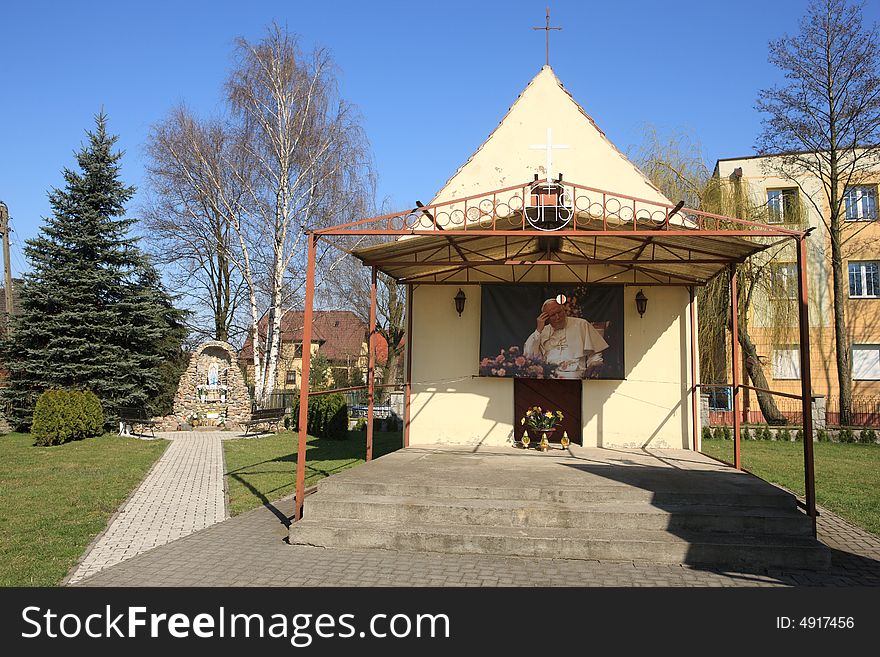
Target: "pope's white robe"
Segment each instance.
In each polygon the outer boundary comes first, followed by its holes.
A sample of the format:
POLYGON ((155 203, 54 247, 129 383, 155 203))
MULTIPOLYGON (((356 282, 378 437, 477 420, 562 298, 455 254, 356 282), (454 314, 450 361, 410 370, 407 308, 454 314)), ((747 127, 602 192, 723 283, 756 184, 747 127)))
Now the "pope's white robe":
MULTIPOLYGON (((540 332, 536 330, 527 339, 524 346, 524 355, 531 357, 540 357, 546 362, 559 365, 555 375, 560 378, 581 378, 586 368, 585 356, 587 352, 598 353, 608 348, 608 344, 599 332, 588 320, 567 316, 564 328, 555 330, 548 322, 540 332)), ((590 365, 598 362, 591 358, 590 365)))

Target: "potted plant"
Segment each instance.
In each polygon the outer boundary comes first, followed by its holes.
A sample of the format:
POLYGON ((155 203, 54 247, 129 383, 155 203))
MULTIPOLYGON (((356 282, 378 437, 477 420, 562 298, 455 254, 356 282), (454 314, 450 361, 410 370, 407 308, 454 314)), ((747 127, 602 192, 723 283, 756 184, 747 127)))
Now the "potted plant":
MULTIPOLYGON (((538 406, 533 406, 527 410, 521 421, 528 435, 531 439, 536 441, 540 440, 539 446, 543 449, 547 449, 547 438, 555 432, 558 423, 562 420, 564 416, 562 412, 558 410, 545 410, 538 406)), ((523 442, 527 446, 528 442, 523 442)))

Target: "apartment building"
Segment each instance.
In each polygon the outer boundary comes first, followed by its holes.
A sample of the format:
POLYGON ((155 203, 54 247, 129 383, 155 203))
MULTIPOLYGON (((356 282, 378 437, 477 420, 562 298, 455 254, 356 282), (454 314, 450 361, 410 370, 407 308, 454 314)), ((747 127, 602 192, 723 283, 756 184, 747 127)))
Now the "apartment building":
MULTIPOLYGON (((741 190, 751 210, 763 222, 815 228, 807 241, 808 294, 809 298, 812 383, 814 393, 826 396, 830 425, 836 422, 839 394, 833 321, 833 288, 830 241, 826 225, 831 214, 820 180, 814 176, 803 176, 793 180, 779 175, 779 162, 774 155, 718 159, 713 173, 725 187, 741 190)), ((843 191, 845 216, 843 235, 843 254, 847 276, 846 327, 851 345, 855 421, 869 424, 880 406, 880 229, 878 218, 878 188, 880 169, 880 163, 843 191)), ((800 371, 797 345, 799 341, 794 303, 797 297, 796 257, 793 243, 786 246, 775 247, 758 256, 759 267, 765 284, 757 288, 748 309, 748 328, 771 389, 800 394, 800 371)), ((781 409, 795 408, 798 402, 777 398, 781 409)), ((744 401, 755 412, 758 408, 752 392, 744 401)))

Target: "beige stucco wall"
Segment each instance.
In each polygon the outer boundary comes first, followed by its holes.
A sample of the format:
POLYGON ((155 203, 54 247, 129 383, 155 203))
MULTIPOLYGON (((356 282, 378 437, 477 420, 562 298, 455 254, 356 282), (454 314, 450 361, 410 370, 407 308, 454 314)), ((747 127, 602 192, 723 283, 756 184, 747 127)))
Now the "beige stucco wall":
MULTIPOLYGON (((688 296, 687 288, 667 287, 644 288, 649 300, 646 316, 639 318, 634 299, 639 287, 625 287, 624 347, 626 380, 618 381, 583 381, 584 446, 690 447, 690 346, 688 296)), ((479 378, 480 286, 462 286, 468 300, 461 318, 454 310, 453 297, 459 288, 452 286, 419 286, 413 292, 412 403, 410 438, 411 445, 439 443, 478 445, 502 445, 508 442, 513 430, 513 379, 479 378)))

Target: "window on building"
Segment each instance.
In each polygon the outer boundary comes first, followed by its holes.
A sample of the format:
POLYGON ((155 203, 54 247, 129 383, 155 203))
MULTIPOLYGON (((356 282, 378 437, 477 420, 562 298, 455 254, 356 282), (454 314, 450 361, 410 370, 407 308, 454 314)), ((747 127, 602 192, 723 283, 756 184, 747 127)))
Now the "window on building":
POLYGON ((796 188, 784 189, 768 190, 767 195, 768 217, 768 223, 798 223, 800 219, 797 190, 796 188))
POLYGON ((800 353, 798 345, 787 345, 776 347, 773 352, 773 378, 779 380, 795 380, 800 378, 800 353))
POLYGON ((723 388, 709 388, 708 397, 709 405, 709 409, 715 411, 728 411, 732 410, 731 401, 731 390, 728 386, 723 388))
POLYGON ((798 287, 796 263, 772 263, 770 273, 770 282, 771 286, 770 293, 771 298, 778 299, 796 299, 798 296, 798 287))
POLYGON ((877 190, 876 186, 852 186, 846 188, 844 193, 845 211, 845 221, 873 221, 877 219, 877 190))
POLYGON ((290 371, 287 371, 285 380, 287 385, 296 385, 297 381, 297 373, 294 369, 290 371))
POLYGON ((852 375, 854 380, 880 380, 880 345, 853 345, 852 350, 852 375))
POLYGON ((849 294, 851 298, 876 298, 880 297, 880 263, 873 261, 868 261, 864 262, 851 262, 848 264, 849 284, 849 294))
POLYGON ((302 346, 303 348, 303 346, 301 342, 299 343, 295 343, 294 348, 294 358, 302 358, 303 352, 302 346))

